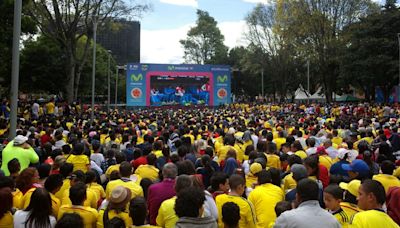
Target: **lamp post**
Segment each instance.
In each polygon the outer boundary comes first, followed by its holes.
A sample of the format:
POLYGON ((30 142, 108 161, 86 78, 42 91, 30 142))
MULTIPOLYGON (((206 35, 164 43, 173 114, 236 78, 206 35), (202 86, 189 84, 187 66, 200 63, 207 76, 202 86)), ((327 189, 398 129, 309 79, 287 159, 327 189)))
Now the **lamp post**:
POLYGON ((11 88, 11 99, 10 124, 9 139, 12 140, 16 135, 17 118, 18 98, 19 73, 19 64, 20 60, 19 45, 21 29, 21 18, 22 4, 22 0, 15 0, 14 10, 13 31, 13 37, 12 60, 12 65, 11 88))
POLYGON ((93 16, 93 50, 92 69, 92 82, 91 101, 91 121, 93 124, 94 118, 94 113, 95 95, 95 79, 96 61, 96 42, 97 36, 97 15, 93 16))
POLYGON ((397 33, 399 45, 399 87, 400 85, 400 33, 397 33))
POLYGON ((108 50, 108 58, 107 75, 107 81, 108 85, 107 90, 107 113, 110 109, 110 62, 111 54, 112 54, 111 50, 108 50))
POLYGON ((261 92, 263 100, 264 100, 264 68, 262 68, 261 77, 261 82, 262 94, 261 92))
POLYGON ((115 81, 116 79, 115 84, 115 100, 114 109, 117 109, 117 105, 118 89, 118 74, 119 70, 124 70, 126 69, 126 65, 122 66, 116 66, 116 77, 115 81))

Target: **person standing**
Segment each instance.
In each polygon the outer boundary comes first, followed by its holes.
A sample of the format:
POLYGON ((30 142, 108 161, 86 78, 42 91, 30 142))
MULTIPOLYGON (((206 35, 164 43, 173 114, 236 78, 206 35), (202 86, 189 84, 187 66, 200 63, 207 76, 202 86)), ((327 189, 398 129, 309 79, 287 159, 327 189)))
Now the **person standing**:
POLYGON ((318 201, 320 192, 318 184, 315 181, 308 178, 304 178, 298 182, 296 189, 296 200, 299 205, 296 209, 291 210, 287 211, 280 215, 277 219, 274 227, 279 228, 317 228, 321 227, 328 228, 339 228, 341 227, 339 223, 334 216, 327 211, 321 208, 318 201))

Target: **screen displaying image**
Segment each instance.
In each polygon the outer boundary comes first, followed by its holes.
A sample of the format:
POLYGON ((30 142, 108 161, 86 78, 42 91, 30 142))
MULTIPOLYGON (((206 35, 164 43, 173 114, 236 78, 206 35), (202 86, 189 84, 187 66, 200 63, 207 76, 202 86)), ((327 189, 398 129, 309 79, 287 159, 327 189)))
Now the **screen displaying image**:
POLYGON ((191 76, 179 75, 152 75, 150 78, 150 97, 150 103, 152 106, 173 105, 200 105, 202 104, 209 105, 210 99, 210 92, 211 90, 209 81, 209 77, 202 75, 191 76))

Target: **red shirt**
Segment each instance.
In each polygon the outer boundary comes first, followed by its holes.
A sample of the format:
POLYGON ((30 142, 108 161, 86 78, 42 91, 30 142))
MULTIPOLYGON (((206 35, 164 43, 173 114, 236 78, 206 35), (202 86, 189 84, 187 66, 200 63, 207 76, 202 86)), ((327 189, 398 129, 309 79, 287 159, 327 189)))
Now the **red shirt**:
POLYGON ((41 135, 40 141, 41 139, 41 144, 43 145, 50 141, 51 140, 51 136, 50 136, 46 134, 45 133, 42 137, 41 135))
POLYGON ((324 166, 320 164, 319 165, 319 179, 322 183, 323 184, 323 188, 327 187, 329 185, 330 179, 328 169, 324 166))

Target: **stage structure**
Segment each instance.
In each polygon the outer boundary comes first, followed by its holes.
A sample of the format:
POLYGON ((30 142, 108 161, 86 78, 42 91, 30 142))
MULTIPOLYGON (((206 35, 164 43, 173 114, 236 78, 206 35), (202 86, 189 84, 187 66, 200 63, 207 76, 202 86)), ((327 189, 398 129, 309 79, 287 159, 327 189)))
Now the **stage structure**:
POLYGON ((212 106, 217 106, 231 103, 231 70, 229 66, 211 65, 192 65, 186 64, 182 65, 160 64, 140 64, 132 63, 127 65, 126 91, 127 102, 127 106, 170 106, 174 105, 181 106, 199 105, 212 106))

